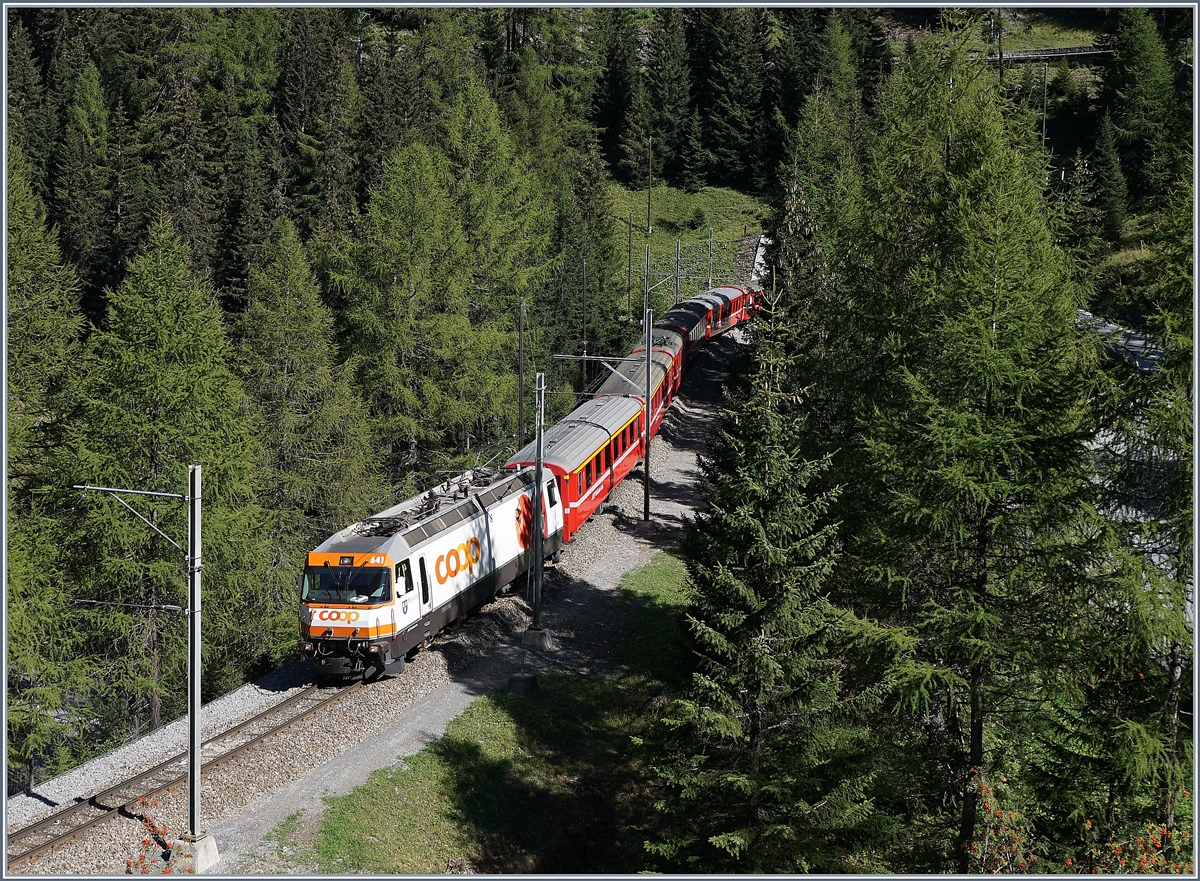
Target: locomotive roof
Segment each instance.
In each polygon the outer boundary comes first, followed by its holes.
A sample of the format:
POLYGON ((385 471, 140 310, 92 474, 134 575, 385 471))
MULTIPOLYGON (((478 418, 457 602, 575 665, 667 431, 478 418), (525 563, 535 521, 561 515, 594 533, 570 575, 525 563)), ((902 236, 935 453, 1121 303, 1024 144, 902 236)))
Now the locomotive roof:
POLYGON ((314 552, 358 554, 376 552, 387 553, 397 560, 407 557, 411 550, 429 538, 481 512, 503 497, 533 483, 532 469, 524 469, 516 474, 490 469, 473 469, 448 479, 427 491, 344 528, 321 543, 314 552))
MULTIPOLYGON (((627 397, 610 395, 596 398, 583 404, 558 423, 544 431, 543 465, 558 476, 569 474, 586 462, 594 452, 641 412, 642 406, 638 400, 627 397)), ((505 467, 533 464, 536 457, 536 439, 511 457, 505 467)))

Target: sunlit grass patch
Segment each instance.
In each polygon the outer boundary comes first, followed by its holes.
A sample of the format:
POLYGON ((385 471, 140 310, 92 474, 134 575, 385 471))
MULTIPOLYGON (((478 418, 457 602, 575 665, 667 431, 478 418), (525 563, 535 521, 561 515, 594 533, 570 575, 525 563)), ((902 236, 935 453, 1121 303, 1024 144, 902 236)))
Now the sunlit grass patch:
POLYGON ((349 795, 330 798, 313 856, 322 872, 395 874, 459 872, 520 873, 635 873, 644 867, 640 829, 653 824, 654 783, 635 742, 646 737, 654 721, 646 709, 669 699, 673 685, 691 669, 683 644, 684 566, 677 558, 661 552, 644 569, 628 574, 622 583, 623 594, 639 604, 616 677, 604 678, 538 673, 539 695, 525 700, 497 692, 479 699, 447 727, 445 735, 397 768, 379 771, 349 795))

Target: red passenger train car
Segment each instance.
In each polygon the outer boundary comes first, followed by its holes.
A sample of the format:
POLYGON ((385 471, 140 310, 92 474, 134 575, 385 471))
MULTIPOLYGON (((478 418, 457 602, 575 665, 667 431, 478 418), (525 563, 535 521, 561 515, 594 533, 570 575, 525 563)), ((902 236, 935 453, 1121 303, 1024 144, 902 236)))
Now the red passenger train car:
MULTIPOLYGON (((626 362, 600 386, 593 397, 543 434, 543 466, 554 475, 564 507, 563 541, 567 543, 613 489, 642 460, 644 439, 645 340, 629 354, 639 360, 626 362)), ((681 383, 683 373, 705 342, 751 318, 760 306, 759 293, 730 285, 711 289, 673 307, 656 321, 651 333, 650 433, 656 435, 681 383)), ((505 463, 506 469, 517 469, 535 464, 535 442, 526 445, 505 463)))

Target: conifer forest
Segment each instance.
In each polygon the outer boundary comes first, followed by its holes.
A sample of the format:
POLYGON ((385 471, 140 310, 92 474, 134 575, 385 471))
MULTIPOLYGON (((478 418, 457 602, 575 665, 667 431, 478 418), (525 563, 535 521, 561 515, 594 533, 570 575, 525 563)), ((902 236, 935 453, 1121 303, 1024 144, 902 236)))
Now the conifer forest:
MULTIPOLYGON (((1191 8, 888 10, 865 8, 8 8, 7 13, 7 776, 12 793, 181 716, 186 710, 187 620, 160 606, 188 604, 182 554, 121 506, 71 488, 77 484, 185 494, 188 464, 204 466, 204 701, 297 657, 296 580, 306 553, 334 531, 474 464, 501 462, 517 448, 518 316, 524 300, 527 402, 536 369, 547 373, 549 423, 574 407, 581 376, 551 355, 578 352, 581 322, 594 351, 625 353, 642 329, 629 311, 628 246, 638 298, 645 231, 614 209, 615 194, 726 188, 761 201, 771 275, 701 467, 705 509, 684 528, 690 684, 649 707, 657 734, 638 743, 659 822, 646 834, 644 868, 680 872, 1192 872, 1194 591, 1193 338, 1193 25, 1191 8), (1095 54, 996 64, 997 34, 1035 18, 1084 35, 1095 54), (1095 330, 1101 320, 1141 336, 1149 359, 1132 359, 1095 330)), ((182 542, 188 511, 177 500, 141 497, 137 510, 158 529, 182 542)))

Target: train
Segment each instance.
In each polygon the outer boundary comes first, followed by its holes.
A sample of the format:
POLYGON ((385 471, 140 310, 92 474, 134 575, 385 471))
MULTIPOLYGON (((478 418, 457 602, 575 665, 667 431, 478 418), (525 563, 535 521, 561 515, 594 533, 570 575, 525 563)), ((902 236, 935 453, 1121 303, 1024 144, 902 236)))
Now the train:
MULTIPOLYGON (((499 468, 475 468, 442 482, 431 489, 340 530, 309 552, 298 580, 300 633, 303 655, 320 679, 359 677, 367 680, 402 671, 407 659, 451 623, 498 594, 534 565, 533 518, 536 440, 517 451, 499 468)), ((646 337, 595 391, 588 400, 543 433, 542 552, 544 559, 555 558, 619 483, 642 461, 645 439, 645 409, 649 409, 650 437, 656 435, 690 364, 706 341, 751 319, 761 305, 761 291, 729 285, 716 287, 677 304, 654 322, 650 334, 650 407, 644 408, 646 337)))

